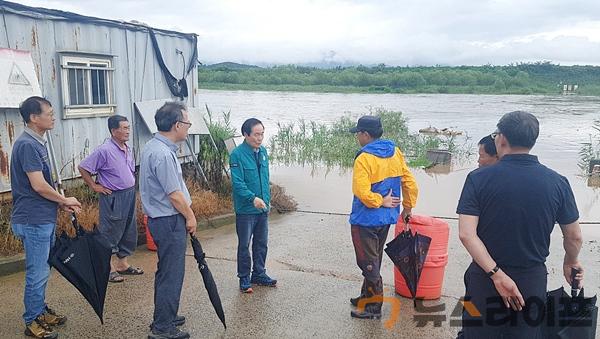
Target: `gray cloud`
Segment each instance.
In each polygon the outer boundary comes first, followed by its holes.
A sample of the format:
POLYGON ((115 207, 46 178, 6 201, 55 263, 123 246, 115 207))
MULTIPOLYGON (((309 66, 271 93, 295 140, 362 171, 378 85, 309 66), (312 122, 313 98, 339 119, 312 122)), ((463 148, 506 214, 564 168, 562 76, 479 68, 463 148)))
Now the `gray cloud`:
POLYGON ((563 1, 559 0, 465 0, 461 1, 447 0, 400 1, 388 0, 355 1, 349 0, 285 0, 274 2, 263 0, 198 1, 194 2, 179 0, 164 1, 152 0, 106 0, 101 2, 94 0, 22 0, 23 4, 74 11, 82 14, 117 19, 141 21, 156 27, 199 33, 199 58, 204 62, 234 61, 252 63, 300 63, 326 61, 374 64, 383 62, 392 65, 458 65, 503 64, 522 61, 548 60, 563 64, 600 64, 600 1, 588 0, 563 1))

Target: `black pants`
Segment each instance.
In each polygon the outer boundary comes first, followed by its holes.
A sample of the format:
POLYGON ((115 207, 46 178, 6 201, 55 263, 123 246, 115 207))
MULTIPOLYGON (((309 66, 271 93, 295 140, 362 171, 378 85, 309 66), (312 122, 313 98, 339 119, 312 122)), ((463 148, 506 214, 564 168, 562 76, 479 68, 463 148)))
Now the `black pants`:
POLYGON ((364 279, 361 291, 361 297, 368 298, 377 295, 383 295, 383 282, 380 274, 380 270, 383 254, 383 250, 387 237, 390 225, 386 225, 377 227, 366 227, 358 225, 352 225, 351 228, 352 239, 355 251, 357 263, 362 272, 364 279))
POLYGON ((471 303, 474 307, 465 307, 462 316, 464 339, 478 338, 512 338, 535 339, 542 337, 541 329, 543 324, 546 297, 547 271, 544 263, 530 268, 520 268, 500 267, 504 272, 514 280, 525 301, 525 306, 522 311, 515 311, 506 308, 491 279, 474 261, 468 268, 464 276, 464 281, 466 290, 465 301, 471 303))

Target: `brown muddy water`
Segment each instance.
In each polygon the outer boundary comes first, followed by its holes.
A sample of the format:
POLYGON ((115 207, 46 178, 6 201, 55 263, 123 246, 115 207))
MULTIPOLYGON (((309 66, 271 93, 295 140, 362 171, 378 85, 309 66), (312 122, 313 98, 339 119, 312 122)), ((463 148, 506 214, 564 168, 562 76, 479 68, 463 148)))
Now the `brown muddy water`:
MULTIPOLYGON (((431 126, 439 128, 448 127, 465 133, 456 141, 472 151, 473 156, 453 166, 450 172, 442 170, 434 173, 420 169, 413 169, 420 188, 420 194, 416 213, 438 216, 456 217, 455 209, 466 175, 476 167, 476 145, 479 139, 495 130, 496 123, 503 114, 515 110, 526 110, 536 115, 540 122, 540 136, 532 152, 539 157, 540 161, 568 178, 574 190, 581 216, 581 221, 600 221, 600 187, 588 187, 588 181, 577 165, 581 144, 589 140, 590 134, 594 133, 592 126, 593 121, 600 118, 600 97, 560 96, 474 95, 454 95, 354 94, 275 92, 231 91, 201 90, 196 97, 200 105, 207 104, 213 112, 231 111, 233 125, 238 129, 247 117, 258 117, 265 125, 266 139, 277 133, 276 123, 295 122, 302 118, 307 121, 330 122, 345 114, 357 117, 368 113, 370 107, 382 107, 389 110, 402 111, 407 118, 410 130, 416 132, 420 129, 431 126)), ((318 211, 342 213, 349 212, 352 198, 351 187, 351 171, 342 169, 331 169, 304 167, 287 167, 272 165, 272 180, 286 188, 298 201, 300 209, 318 211)), ((584 231, 600 234, 600 224, 584 226, 584 231)))

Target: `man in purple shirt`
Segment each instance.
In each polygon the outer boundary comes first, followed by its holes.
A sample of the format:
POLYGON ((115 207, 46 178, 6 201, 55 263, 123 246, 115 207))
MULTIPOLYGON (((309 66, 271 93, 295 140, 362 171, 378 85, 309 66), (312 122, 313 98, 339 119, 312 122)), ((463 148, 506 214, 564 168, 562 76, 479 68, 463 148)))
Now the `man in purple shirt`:
POLYGON ((125 116, 115 115, 108 118, 108 126, 111 136, 91 154, 80 163, 79 170, 84 181, 91 189, 100 194, 99 198, 100 206, 100 220, 98 228, 99 232, 103 234, 109 242, 116 257, 111 263, 110 282, 121 282, 125 279, 121 275, 136 275, 143 274, 143 270, 129 265, 127 259, 133 252, 137 244, 137 234, 135 206, 136 201, 135 180, 135 164, 131 148, 125 143, 129 140, 130 124, 125 116), (92 180, 92 175, 96 175, 96 181, 92 180))

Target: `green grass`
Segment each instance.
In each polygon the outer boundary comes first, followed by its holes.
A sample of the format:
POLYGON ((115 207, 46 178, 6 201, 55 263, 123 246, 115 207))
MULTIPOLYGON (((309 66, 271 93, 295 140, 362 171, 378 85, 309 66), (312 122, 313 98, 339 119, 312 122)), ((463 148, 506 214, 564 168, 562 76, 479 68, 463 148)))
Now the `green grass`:
POLYGON ((600 120, 595 120, 593 126, 591 126, 595 129, 595 133, 589 135, 589 142, 583 143, 579 153, 579 160, 578 164, 583 174, 588 174, 589 166, 591 160, 596 159, 600 159, 600 120))
MULTIPOLYGON (((296 123, 278 124, 278 133, 270 139, 270 155, 274 162, 286 165, 322 165, 329 168, 335 166, 346 168, 353 167, 354 157, 360 148, 354 134, 347 132, 351 127, 355 126, 357 118, 346 115, 329 124, 319 123, 311 121, 300 120, 296 123)), ((427 149, 447 149, 454 153, 462 152, 455 142, 455 138, 415 134, 411 134, 408 129, 407 120, 401 112, 390 111, 383 108, 370 109, 369 114, 381 116, 384 131, 382 138, 394 141, 404 154, 410 167, 425 167, 431 164, 426 158, 427 149)))
POLYGON ((231 126, 231 112, 222 112, 221 117, 217 117, 207 106, 205 106, 207 114, 204 118, 213 140, 208 136, 202 136, 200 140, 200 148, 198 154, 198 160, 202 167, 209 182, 210 189, 214 190, 223 195, 229 195, 231 187, 224 178, 224 164, 228 164, 228 153, 224 141, 225 140, 232 137, 235 133, 235 129, 231 126))

